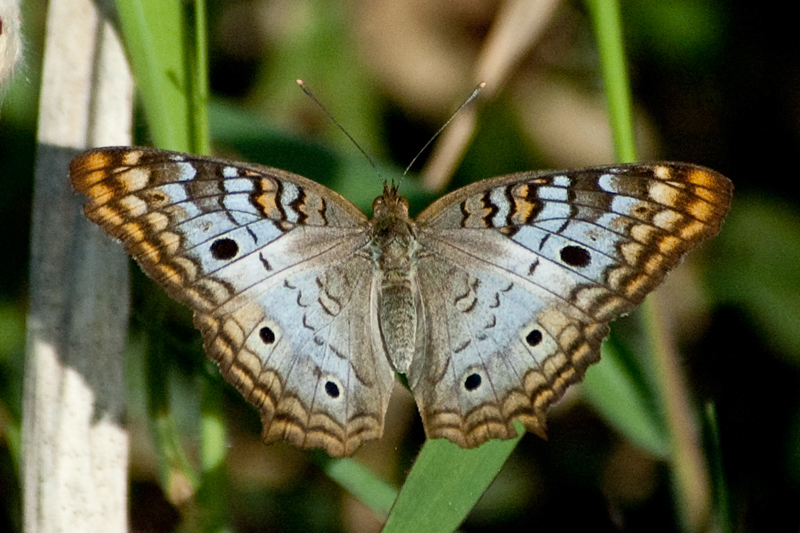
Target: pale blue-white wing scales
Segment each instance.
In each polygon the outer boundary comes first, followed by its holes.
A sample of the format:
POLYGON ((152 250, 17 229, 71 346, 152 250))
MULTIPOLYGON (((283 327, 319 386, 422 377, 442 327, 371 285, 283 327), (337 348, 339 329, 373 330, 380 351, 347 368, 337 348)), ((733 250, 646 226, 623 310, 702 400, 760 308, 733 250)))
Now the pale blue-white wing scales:
POLYGON ((284 438, 304 447, 323 447, 333 455, 351 454, 362 441, 380 436, 393 379, 392 368, 373 341, 370 326, 362 317, 371 304, 371 271, 368 258, 356 254, 369 240, 369 226, 365 216, 341 196, 307 179, 277 169, 143 148, 105 148, 86 152, 73 161, 70 174, 74 188, 89 198, 84 210, 89 218, 122 242, 148 275, 161 284, 173 298, 192 307, 209 356, 217 361, 224 376, 260 409, 266 441, 284 438))
POLYGON ((548 173, 525 173, 481 181, 441 198, 417 218, 417 235, 421 246, 418 275, 426 311, 426 347, 412 363, 408 378, 419 404, 428 435, 446 437, 464 446, 475 446, 491 438, 514 437, 513 421, 518 420, 529 430, 543 435, 546 408, 562 396, 568 385, 581 380, 587 366, 599 359, 600 344, 607 333, 609 321, 635 307, 691 248, 717 232, 730 203, 732 188, 728 179, 711 170, 687 164, 663 163, 651 165, 627 165, 548 173))
POLYGON ((510 438, 517 435, 512 422, 519 420, 531 431, 544 436, 546 410, 571 384, 580 380, 587 366, 597 360, 599 347, 608 330, 607 324, 590 320, 578 307, 553 304, 563 298, 556 287, 536 284, 509 271, 485 268, 465 254, 457 254, 450 250, 446 261, 434 254, 420 261, 419 282, 425 297, 426 349, 413 361, 408 377, 429 436, 447 438, 465 447, 473 447, 491 438, 510 438))
POLYGON ((196 323, 206 339, 206 350, 211 354, 219 354, 220 367, 229 380, 262 412, 264 441, 287 440, 301 447, 322 447, 335 456, 350 455, 364 441, 380 437, 394 378, 394 374, 379 344, 373 341, 371 325, 364 315, 370 304, 371 266, 366 258, 354 256, 331 266, 304 264, 301 269, 278 276, 278 284, 244 290, 239 296, 247 304, 215 314, 196 314, 196 323))

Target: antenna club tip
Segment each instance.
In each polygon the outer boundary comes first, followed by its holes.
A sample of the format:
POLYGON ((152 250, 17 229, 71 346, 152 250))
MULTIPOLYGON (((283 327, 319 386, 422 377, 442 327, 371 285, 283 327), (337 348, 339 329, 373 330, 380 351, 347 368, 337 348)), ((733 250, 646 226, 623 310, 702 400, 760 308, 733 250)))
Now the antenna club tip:
POLYGON ((296 78, 296 82, 300 87, 304 86, 304 81, 302 79, 298 78, 297 80, 296 78))
POLYGON ((478 88, 483 89, 488 84, 484 81, 483 81, 478 84, 478 88))

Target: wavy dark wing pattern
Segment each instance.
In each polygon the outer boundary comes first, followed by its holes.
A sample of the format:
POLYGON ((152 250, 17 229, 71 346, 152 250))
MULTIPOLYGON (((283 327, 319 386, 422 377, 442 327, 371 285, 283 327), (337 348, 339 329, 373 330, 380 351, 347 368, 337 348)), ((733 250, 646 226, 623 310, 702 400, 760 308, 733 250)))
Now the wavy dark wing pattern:
POLYGON ((172 297, 194 309, 196 326, 202 331, 207 353, 219 364, 222 373, 261 413, 266 441, 286 439, 302 447, 324 447, 332 456, 350 455, 363 441, 381 436, 394 374, 378 342, 374 339, 364 313, 370 308, 372 268, 369 257, 360 252, 370 240, 368 219, 342 196, 308 179, 278 169, 144 148, 104 148, 86 152, 73 160, 69 172, 74 189, 87 196, 86 216, 120 241, 148 275, 164 287, 172 297))
POLYGON ((693 247, 716 234, 731 202, 732 186, 728 179, 709 169, 680 163, 607 166, 558 172, 523 173, 482 181, 442 197, 412 222, 396 188, 386 186, 379 203, 384 213, 371 221, 340 195, 303 177, 273 168, 143 148, 104 148, 83 153, 72 162, 70 174, 74 188, 88 197, 85 215, 123 243, 142 268, 174 298, 192 308, 209 356, 218 362, 222 373, 261 413, 264 441, 287 440, 301 447, 322 447, 334 456, 351 455, 364 441, 381 436, 394 375, 391 360, 406 370, 428 437, 445 437, 464 447, 474 447, 489 439, 515 437, 514 421, 520 420, 528 430, 544 436, 546 412, 598 357, 610 320, 633 309, 693 247))
POLYGON ((562 396, 569 385, 581 380, 588 365, 599 360, 601 343, 608 331, 608 321, 632 310, 694 246, 716 234, 730 205, 733 185, 727 178, 709 169, 685 163, 658 163, 597 167, 559 172, 523 173, 481 181, 456 191, 435 202, 417 218, 417 235, 421 248, 418 273, 426 310, 426 348, 413 362, 408 376, 429 437, 445 437, 463 446, 474 447, 491 438, 510 438, 516 435, 512 422, 519 419, 529 431, 544 435, 546 409, 562 396))

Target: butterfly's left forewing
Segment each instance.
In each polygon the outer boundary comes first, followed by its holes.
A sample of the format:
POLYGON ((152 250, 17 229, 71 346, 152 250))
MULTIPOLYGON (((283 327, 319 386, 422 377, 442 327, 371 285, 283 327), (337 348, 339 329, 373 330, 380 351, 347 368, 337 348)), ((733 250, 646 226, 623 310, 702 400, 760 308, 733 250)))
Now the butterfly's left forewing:
POLYGON ((144 148, 105 148, 86 152, 72 161, 70 172, 73 188, 89 197, 84 209, 87 217, 122 242, 146 273, 162 285, 173 298, 193 308, 196 324, 203 334, 206 352, 217 361, 224 376, 261 412, 265 441, 286 439, 302 447, 323 447, 333 455, 349 455, 365 440, 380 437, 394 375, 363 314, 370 307, 372 270, 369 258, 359 252, 369 240, 367 218, 343 197, 307 179, 277 169, 144 148))
POLYGON ((481 181, 441 198, 417 218, 417 234, 420 245, 418 276, 425 309, 427 345, 417 356, 408 375, 429 437, 446 437, 463 446, 473 447, 491 438, 514 437, 513 421, 520 420, 529 430, 543 435, 546 408, 562 396, 568 386, 581 379, 587 366, 599 359, 600 344, 607 333, 610 320, 633 309, 690 249, 716 233, 729 207, 732 189, 730 181, 714 171, 688 164, 666 163, 591 168, 551 173, 525 173, 481 181))

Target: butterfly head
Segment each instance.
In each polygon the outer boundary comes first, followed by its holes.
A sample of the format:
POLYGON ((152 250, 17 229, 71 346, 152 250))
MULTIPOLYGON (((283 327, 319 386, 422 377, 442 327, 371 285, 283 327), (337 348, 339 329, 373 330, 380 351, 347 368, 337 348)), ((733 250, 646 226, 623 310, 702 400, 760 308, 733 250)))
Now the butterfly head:
POLYGON ((374 241, 380 247, 384 247, 392 243, 403 242, 406 246, 413 236, 413 223, 409 217, 409 205, 407 199, 399 195, 395 185, 385 183, 383 193, 373 201, 373 218, 371 222, 374 241))
POLYGON ((391 184, 384 182, 383 194, 375 199, 373 203, 373 215, 375 219, 386 218, 395 218, 408 219, 409 206, 406 198, 398 194, 397 185, 391 184))

